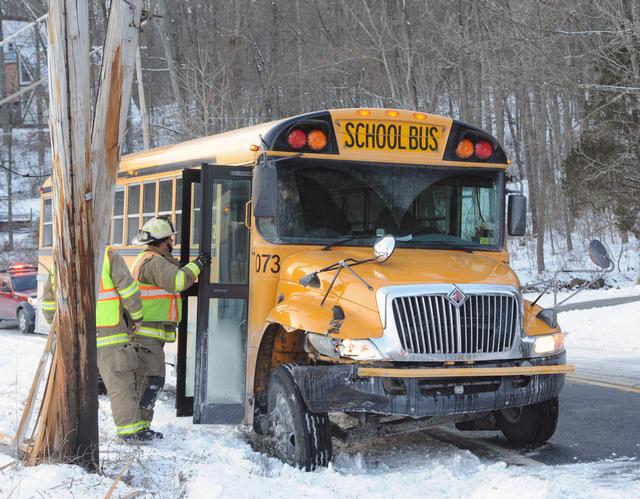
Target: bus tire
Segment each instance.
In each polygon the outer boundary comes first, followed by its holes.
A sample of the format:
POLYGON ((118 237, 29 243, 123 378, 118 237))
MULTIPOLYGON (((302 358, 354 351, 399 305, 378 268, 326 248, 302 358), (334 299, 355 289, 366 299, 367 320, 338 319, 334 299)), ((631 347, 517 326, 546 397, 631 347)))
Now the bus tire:
POLYGON ((309 411, 295 383, 289 365, 280 365, 271 375, 267 393, 269 434, 272 436, 275 456, 284 462, 292 466, 308 471, 314 470, 318 467, 327 466, 332 456, 331 427, 327 413, 314 413, 309 411))
POLYGON ((501 410, 495 412, 496 420, 501 431, 510 443, 518 446, 537 445, 544 443, 552 437, 556 430, 559 412, 559 403, 557 397, 546 401, 520 407, 501 410))

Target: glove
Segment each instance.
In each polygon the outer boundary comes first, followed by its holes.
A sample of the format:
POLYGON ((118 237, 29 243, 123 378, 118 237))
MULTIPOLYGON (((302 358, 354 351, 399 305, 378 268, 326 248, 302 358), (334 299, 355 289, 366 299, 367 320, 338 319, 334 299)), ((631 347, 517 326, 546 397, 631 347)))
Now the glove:
POLYGON ((200 271, 204 270, 205 267, 211 264, 212 259, 210 254, 205 252, 201 252, 194 262, 200 269, 200 271))
POLYGON ((140 330, 142 323, 142 321, 134 321, 132 327, 133 333, 135 333, 140 330))

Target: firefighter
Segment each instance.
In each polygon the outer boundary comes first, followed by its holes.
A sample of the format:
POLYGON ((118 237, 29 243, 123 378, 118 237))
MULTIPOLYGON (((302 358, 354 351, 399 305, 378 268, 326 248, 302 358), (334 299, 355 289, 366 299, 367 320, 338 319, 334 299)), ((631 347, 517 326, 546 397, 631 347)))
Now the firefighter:
MULTIPOLYGON (((124 440, 130 442, 139 442, 151 440, 153 436, 142 419, 138 401, 138 390, 136 380, 137 354, 130 342, 130 333, 138 329, 141 324, 143 310, 138 284, 133 278, 123 258, 111 248, 107 246, 105 254, 96 306, 97 360, 99 372, 106 387, 118 435, 124 440)), ((47 322, 51 325, 56 309, 52 270, 42 299, 42 310, 47 322)))
POLYGON ((149 431, 157 438, 162 438, 162 434, 150 429, 156 401, 164 386, 165 374, 164 343, 175 342, 177 325, 181 318, 181 309, 182 305, 180 292, 185 290, 195 283, 202 270, 211 263, 211 255, 202 252, 196 260, 180 267, 178 260, 172 257, 174 242, 173 238, 176 233, 170 220, 163 217, 155 217, 145 223, 133 243, 144 247, 134 262, 132 271, 133 277, 138 281, 142 300, 144 320, 140 328, 135 333, 133 342, 138 354, 138 366, 137 375, 140 382, 139 391, 141 415, 149 431))

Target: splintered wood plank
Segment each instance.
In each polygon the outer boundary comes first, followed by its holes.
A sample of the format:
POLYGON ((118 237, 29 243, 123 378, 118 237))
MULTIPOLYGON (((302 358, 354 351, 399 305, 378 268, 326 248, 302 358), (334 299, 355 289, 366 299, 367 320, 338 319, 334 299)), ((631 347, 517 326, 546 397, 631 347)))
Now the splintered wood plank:
POLYGON ((21 418, 14 440, 15 448, 20 449, 26 433, 29 427, 34 409, 37 396, 43 381, 45 378, 44 373, 48 363, 52 357, 52 353, 55 348, 54 335, 55 337, 55 328, 51 327, 42 355, 38 364, 21 418))
MULTIPOLYGON (((56 407, 52 407, 56 402, 55 391, 59 388, 55 386, 56 374, 58 372, 59 354, 57 349, 54 353, 51 367, 47 381, 43 400, 38 417, 38 425, 36 435, 27 455, 26 460, 26 465, 35 465, 41 460, 43 447, 46 443, 47 437, 54 428, 50 426, 48 419, 50 414, 58 412, 56 407)), ((51 451, 51 446, 47 445, 48 450, 51 451)))

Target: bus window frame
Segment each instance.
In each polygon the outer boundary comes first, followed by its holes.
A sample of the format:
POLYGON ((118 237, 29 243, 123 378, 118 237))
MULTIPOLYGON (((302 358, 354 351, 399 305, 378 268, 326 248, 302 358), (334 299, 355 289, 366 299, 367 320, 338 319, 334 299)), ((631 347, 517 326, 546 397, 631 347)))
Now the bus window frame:
POLYGON ((155 217, 158 212, 158 178, 152 178, 154 179, 145 180, 141 182, 141 205, 140 210, 141 218, 139 227, 143 226, 145 222, 155 217), (145 207, 145 197, 148 187, 153 185, 154 199, 153 205, 154 205, 152 212, 148 212, 144 211, 145 207))
POLYGON ((142 207, 142 184, 141 180, 136 182, 126 184, 126 199, 125 203, 126 223, 125 232, 126 238, 126 242, 125 246, 133 246, 129 240, 129 222, 130 218, 137 216, 138 220, 137 225, 139 230, 140 226, 140 223, 142 207), (133 216, 129 214, 129 197, 131 188, 137 186, 139 189, 138 198, 138 213, 133 215, 133 216))
POLYGON ((163 216, 170 215, 175 228, 174 212, 175 198, 176 194, 175 185, 175 177, 161 177, 157 179, 156 196, 156 212, 157 216, 163 216), (161 190, 160 185, 163 183, 170 183, 171 187, 171 205, 169 210, 160 211, 161 190))
POLYGON ((53 201, 52 196, 46 197, 42 196, 41 201, 41 207, 39 247, 42 248, 53 248, 53 201), (45 225, 50 226, 51 228, 51 244, 46 246, 44 240, 45 236, 44 231, 45 225), (45 222, 45 205, 48 201, 51 203, 50 217, 50 221, 45 222))
POLYGON ((125 227, 125 215, 127 206, 125 202, 126 192, 126 185, 122 184, 123 185, 116 185, 114 192, 114 198, 112 214, 110 230, 110 239, 111 245, 120 247, 126 245, 126 236, 125 227), (114 215, 115 205, 115 197, 117 192, 123 192, 123 207, 121 215, 114 215), (115 227, 114 220, 122 220, 122 224, 121 243, 114 243, 114 233, 115 227))

